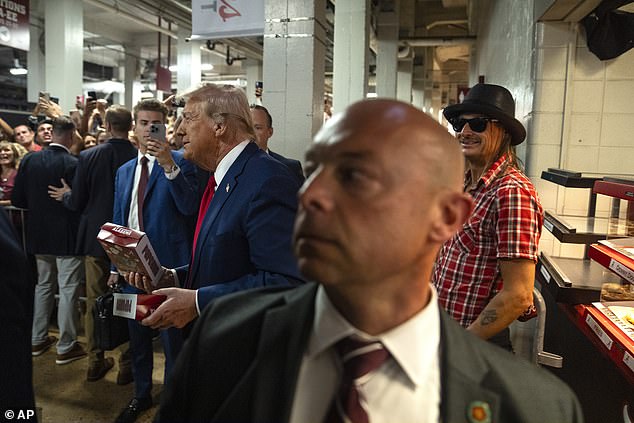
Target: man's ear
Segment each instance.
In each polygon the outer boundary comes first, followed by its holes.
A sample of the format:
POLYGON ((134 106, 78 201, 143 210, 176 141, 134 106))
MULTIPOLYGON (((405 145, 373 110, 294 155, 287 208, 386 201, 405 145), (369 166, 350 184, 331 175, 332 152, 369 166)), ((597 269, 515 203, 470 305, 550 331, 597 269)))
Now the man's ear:
POLYGON ((213 130, 215 134, 216 137, 219 137, 225 134, 227 130, 227 126, 226 123, 220 123, 211 121, 213 122, 213 130))
POLYGON ((462 226, 469 216, 473 207, 473 203, 471 198, 468 194, 459 192, 449 192, 441 194, 439 201, 439 215, 432 223, 430 234, 431 241, 442 243, 451 238, 462 226))

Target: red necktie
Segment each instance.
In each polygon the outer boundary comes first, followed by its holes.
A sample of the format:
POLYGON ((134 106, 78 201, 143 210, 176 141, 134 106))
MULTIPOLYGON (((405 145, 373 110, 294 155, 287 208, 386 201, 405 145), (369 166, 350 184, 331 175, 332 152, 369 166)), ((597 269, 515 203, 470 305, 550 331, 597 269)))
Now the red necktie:
POLYGON ((192 258, 190 264, 190 268, 188 274, 187 281, 184 287, 191 288, 191 269, 196 248, 197 240, 199 233, 201 229, 204 218, 215 192, 215 187, 216 183, 213 173, 209 179, 201 200, 196 226, 194 234, 192 250, 192 258))
POLYGON ((137 193, 137 208, 139 229, 144 232, 143 213, 143 209, 145 193, 148 181, 148 157, 142 156, 140 160, 141 170, 137 193))
POLYGON ((368 415, 361 402, 361 394, 357 388, 358 379, 377 369, 387 360, 390 355, 380 342, 376 341, 371 342, 361 341, 347 337, 338 342, 335 347, 342 360, 343 370, 339 388, 334 398, 324 421, 326 423, 341 423, 345 422, 358 423, 369 423, 368 415))

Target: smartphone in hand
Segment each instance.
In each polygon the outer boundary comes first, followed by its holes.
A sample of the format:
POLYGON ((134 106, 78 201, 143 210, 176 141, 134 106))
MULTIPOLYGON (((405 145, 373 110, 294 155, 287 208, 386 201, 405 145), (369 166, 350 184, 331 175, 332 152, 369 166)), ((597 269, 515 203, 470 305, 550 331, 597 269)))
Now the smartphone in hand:
POLYGON ((149 138, 157 140, 161 142, 167 142, 166 135, 166 126, 163 124, 151 124, 150 127, 150 133, 149 138))

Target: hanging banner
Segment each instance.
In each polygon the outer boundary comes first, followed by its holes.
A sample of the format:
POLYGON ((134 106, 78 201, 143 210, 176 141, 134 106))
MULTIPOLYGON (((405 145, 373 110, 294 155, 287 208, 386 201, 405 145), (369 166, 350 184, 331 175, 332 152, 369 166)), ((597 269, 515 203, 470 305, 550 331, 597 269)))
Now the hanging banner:
POLYGON ((192 39, 211 39, 263 35, 264 31, 264 0, 192 0, 192 39))
POLYGON ((29 0, 0 0, 0 45, 3 45, 23 50, 29 51, 29 0))

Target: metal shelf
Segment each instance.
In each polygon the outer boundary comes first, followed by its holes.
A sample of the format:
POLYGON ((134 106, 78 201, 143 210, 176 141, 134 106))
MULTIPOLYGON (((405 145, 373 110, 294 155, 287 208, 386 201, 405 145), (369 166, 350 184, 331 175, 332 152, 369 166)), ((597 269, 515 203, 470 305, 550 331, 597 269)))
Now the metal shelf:
POLYGON ((580 172, 574 172, 561 169, 551 168, 546 171, 542 171, 541 178, 559 185, 572 188, 593 188, 595 182, 602 179, 601 177, 591 177, 585 176, 580 172))
POLYGON ((536 277, 544 288, 550 292, 556 302, 571 304, 588 304, 599 301, 603 283, 619 283, 620 278, 609 271, 599 264, 590 260, 549 256, 545 253, 541 253, 536 268, 536 277))
POLYGON ((571 216, 561 216, 549 211, 545 211, 544 222, 544 228, 551 232, 561 243, 582 244, 591 244, 607 238, 621 238, 627 236, 625 221, 620 221, 615 225, 610 226, 610 220, 606 218, 571 216))
POLYGON ((612 178, 606 177, 605 179, 596 181, 593 186, 593 192, 596 194, 600 194, 624 200, 634 201, 634 180, 623 178, 612 178))
POLYGON ((634 260, 605 245, 599 244, 594 244, 590 246, 589 257, 595 261, 606 269, 608 269, 616 275, 628 281, 629 283, 634 284, 634 260))

